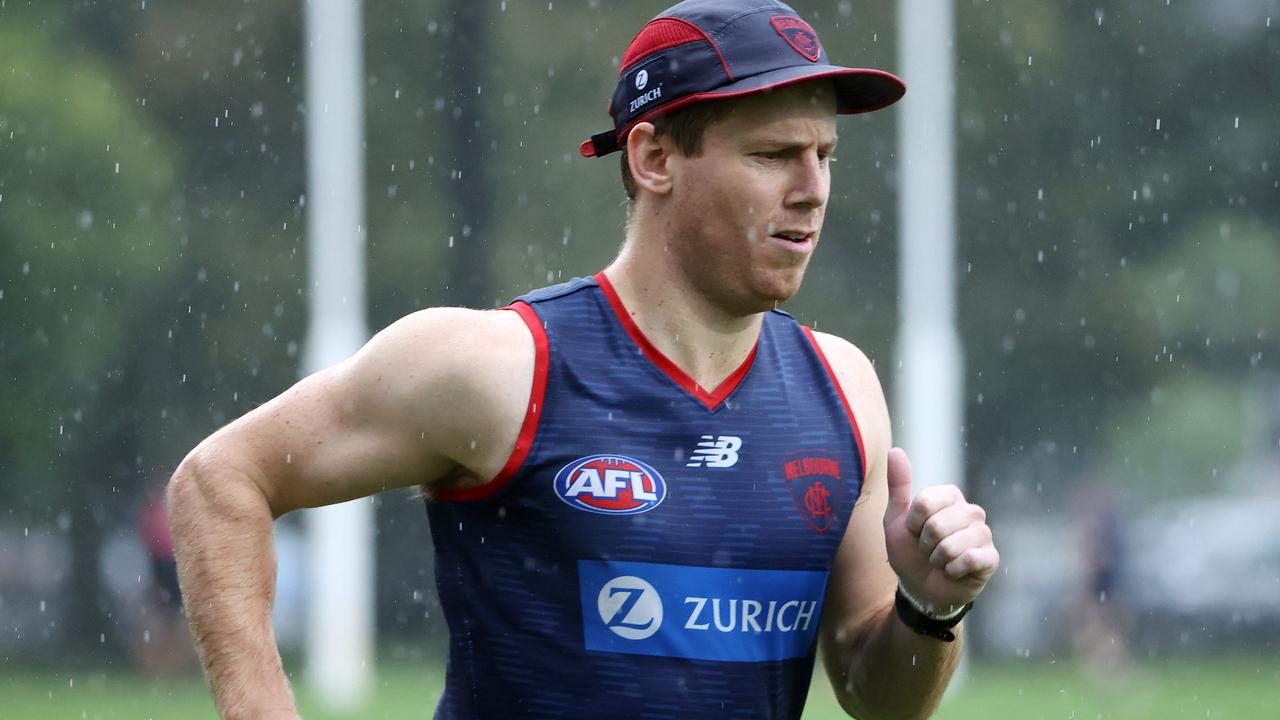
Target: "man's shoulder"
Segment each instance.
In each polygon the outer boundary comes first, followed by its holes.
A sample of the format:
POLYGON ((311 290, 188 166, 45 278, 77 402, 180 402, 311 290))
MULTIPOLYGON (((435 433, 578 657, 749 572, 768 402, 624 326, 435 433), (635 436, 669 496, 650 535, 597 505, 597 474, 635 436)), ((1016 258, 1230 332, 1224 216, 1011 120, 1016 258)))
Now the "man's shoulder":
POLYGON ((873 362, 858 346, 840 336, 814 331, 813 336, 836 377, 853 413, 857 416, 855 421, 866 444, 865 451, 869 454, 868 463, 876 462, 887 452, 891 442, 889 419, 883 391, 873 362))
POLYGON ((465 386, 482 386, 509 376, 513 367, 532 363, 534 349, 530 329, 520 314, 506 309, 482 310, 454 307, 437 307, 414 312, 398 320, 377 334, 362 351, 360 361, 365 370, 397 379, 402 387, 411 387, 421 380, 436 386, 442 381, 458 383, 465 386))
POLYGON ((369 413, 411 430, 407 437, 427 440, 455 465, 447 483, 482 481, 495 476, 510 454, 530 400, 536 369, 535 321, 531 322, 523 313, 505 309, 481 310, 447 307, 422 310, 403 317, 379 333, 358 356, 350 386, 360 396, 354 400, 369 413))
POLYGON ((426 350, 473 347, 482 350, 494 343, 502 345, 520 340, 528 336, 528 332, 518 314, 507 308, 480 310, 458 307, 435 307, 417 311, 401 318, 380 332, 375 338, 416 355, 426 350))
POLYGON ((832 367, 837 373, 842 375, 846 374, 876 378, 874 364, 859 347, 845 338, 832 334, 813 330, 812 334, 820 349, 832 367))

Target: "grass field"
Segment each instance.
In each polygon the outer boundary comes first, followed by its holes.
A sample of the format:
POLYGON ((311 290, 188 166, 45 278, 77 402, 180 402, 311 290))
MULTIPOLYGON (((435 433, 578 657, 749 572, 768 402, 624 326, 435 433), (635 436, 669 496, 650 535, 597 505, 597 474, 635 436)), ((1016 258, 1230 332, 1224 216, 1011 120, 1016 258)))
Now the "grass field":
MULTIPOLYGON (((1162 720, 1173 718, 1252 720, 1280 718, 1280 657, 1256 657, 1149 664, 1132 668, 1123 678, 1112 678, 1103 683, 1072 666, 1037 659, 1010 665, 972 665, 963 684, 934 716, 938 720, 1162 720)), ((106 720, 187 720, 215 717, 206 692, 199 679, 158 682, 123 674, 33 672, 0 675, 0 717, 27 720, 61 719, 106 720)), ((440 673, 436 668, 401 666, 380 669, 374 700, 355 718, 429 718, 440 687, 440 673)), ((804 718, 812 720, 843 717, 824 679, 816 678, 804 718)), ((339 720, 343 717, 323 712, 304 690, 300 692, 303 714, 309 720, 339 720)))

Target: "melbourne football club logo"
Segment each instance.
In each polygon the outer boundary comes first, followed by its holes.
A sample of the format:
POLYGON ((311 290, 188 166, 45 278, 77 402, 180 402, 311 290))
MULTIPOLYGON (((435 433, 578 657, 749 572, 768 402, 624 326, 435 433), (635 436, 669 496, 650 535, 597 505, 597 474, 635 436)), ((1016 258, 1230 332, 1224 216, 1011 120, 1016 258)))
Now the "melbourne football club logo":
POLYGON ((777 16, 771 18, 770 22, 774 28, 790 46, 811 62, 819 62, 822 50, 816 33, 810 25, 800 18, 792 16, 777 16))
POLYGON ((786 485, 798 511, 805 522, 820 534, 826 532, 835 521, 839 505, 837 496, 841 491, 842 484, 838 459, 832 454, 819 451, 810 451, 789 455, 784 461, 783 468, 786 485))
POLYGON ((646 512, 655 508, 665 500, 667 492, 665 481, 655 469, 642 461, 622 455, 598 454, 579 459, 563 467, 555 476, 554 489, 560 499, 574 508, 607 515, 630 515, 646 512))
POLYGON ((661 599, 653 585, 639 577, 631 576, 621 576, 611 580, 602 587, 597 597, 597 609, 606 627, 615 634, 629 640, 642 640, 657 633, 663 622, 663 607, 661 599))

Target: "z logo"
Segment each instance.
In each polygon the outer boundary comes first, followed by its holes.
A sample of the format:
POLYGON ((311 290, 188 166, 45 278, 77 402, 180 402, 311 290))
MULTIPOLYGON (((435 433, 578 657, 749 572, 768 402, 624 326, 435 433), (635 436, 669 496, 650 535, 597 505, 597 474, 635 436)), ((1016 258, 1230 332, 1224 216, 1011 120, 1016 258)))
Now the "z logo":
POLYGON ((738 451, 742 446, 742 438, 735 436, 719 436, 703 435, 685 467, 698 467, 725 468, 734 466, 739 458, 738 451))

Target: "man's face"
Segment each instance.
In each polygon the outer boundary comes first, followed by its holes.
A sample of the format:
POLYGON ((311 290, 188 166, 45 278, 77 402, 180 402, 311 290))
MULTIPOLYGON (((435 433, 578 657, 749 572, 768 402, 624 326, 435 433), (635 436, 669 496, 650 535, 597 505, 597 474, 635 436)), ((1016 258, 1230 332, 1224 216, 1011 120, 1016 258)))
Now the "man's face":
POLYGON ((836 144, 834 91, 828 82, 816 81, 736 100, 728 115, 706 129, 700 156, 686 157, 674 151, 670 159, 673 185, 668 208, 677 243, 668 250, 677 253, 689 280, 716 304, 742 314, 764 311, 790 298, 800 287, 805 269, 819 238, 830 188, 829 158, 836 144))

